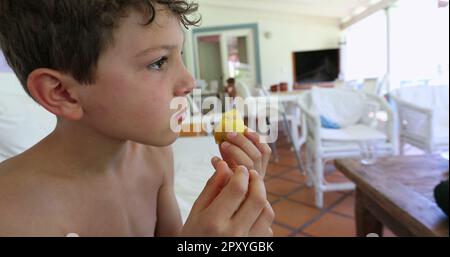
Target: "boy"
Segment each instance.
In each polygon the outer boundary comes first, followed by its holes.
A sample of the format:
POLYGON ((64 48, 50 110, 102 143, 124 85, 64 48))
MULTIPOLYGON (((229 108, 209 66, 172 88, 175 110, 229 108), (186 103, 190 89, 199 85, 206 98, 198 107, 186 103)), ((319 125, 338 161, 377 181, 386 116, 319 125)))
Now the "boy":
POLYGON ((227 80, 227 85, 225 87, 225 91, 228 95, 229 97, 234 98, 237 96, 236 88, 235 84, 235 80, 234 78, 230 78, 228 79, 227 80))
POLYGON ((194 88, 194 81, 183 65, 181 53, 184 38, 181 26, 194 25, 198 22, 187 17, 197 10, 197 5, 177 0, 0 0, 0 47, 28 94, 49 111, 59 116, 57 127, 48 137, 24 153, 0 164, 0 236, 64 236, 73 233, 83 236, 268 236, 273 234, 270 228, 274 215, 267 201, 263 179, 270 155, 270 148, 265 144, 258 143, 258 135, 246 132, 245 136, 230 133, 228 142, 221 145, 222 160, 217 157, 212 160, 215 172, 196 202, 187 221, 183 227, 173 189, 173 161, 170 146, 179 136, 169 128, 171 116, 181 123, 183 110, 172 111, 169 107, 172 99, 186 96, 194 88))

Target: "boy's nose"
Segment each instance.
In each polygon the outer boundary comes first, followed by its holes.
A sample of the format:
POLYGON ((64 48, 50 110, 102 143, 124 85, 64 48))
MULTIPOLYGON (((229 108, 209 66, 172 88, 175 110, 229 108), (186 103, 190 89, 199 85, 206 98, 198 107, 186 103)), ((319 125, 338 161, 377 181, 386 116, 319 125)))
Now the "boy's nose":
POLYGON ((191 93, 195 86, 195 81, 193 77, 186 69, 183 70, 182 78, 179 82, 179 83, 176 89, 176 95, 179 96, 185 96, 191 93))

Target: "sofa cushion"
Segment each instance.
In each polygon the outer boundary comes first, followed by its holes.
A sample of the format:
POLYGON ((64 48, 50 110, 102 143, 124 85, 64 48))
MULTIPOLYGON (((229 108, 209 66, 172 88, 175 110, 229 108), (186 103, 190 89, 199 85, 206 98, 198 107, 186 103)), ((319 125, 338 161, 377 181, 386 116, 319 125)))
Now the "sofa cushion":
POLYGON ((387 140, 387 136, 381 132, 377 130, 366 125, 359 124, 357 125, 349 126, 342 129, 330 129, 322 128, 320 133, 323 140, 338 141, 354 141, 377 140, 387 140))
POLYGON ((366 99, 363 93, 355 91, 339 89, 333 89, 313 88, 311 95, 313 107, 319 115, 333 121, 341 127, 345 127, 357 124, 363 116, 366 109, 365 104, 366 99))

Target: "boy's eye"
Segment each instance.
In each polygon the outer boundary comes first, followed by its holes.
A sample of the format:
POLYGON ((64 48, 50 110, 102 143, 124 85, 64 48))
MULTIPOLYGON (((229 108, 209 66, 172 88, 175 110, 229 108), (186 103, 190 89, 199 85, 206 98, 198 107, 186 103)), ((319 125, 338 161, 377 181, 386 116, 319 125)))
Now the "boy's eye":
POLYGON ((167 57, 162 57, 162 58, 152 64, 151 63, 148 67, 151 69, 157 70, 161 70, 163 67, 167 62, 167 57))

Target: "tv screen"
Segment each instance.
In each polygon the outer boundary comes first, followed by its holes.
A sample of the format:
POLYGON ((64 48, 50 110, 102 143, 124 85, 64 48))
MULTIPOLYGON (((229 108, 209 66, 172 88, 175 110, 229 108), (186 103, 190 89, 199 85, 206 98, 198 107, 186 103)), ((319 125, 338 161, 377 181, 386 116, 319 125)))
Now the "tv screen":
POLYGON ((295 79, 297 83, 306 83, 325 82, 329 82, 334 81, 338 78, 340 70, 339 69, 339 49, 331 49, 327 50, 310 51, 300 52, 295 52, 294 55, 295 75, 295 79))

